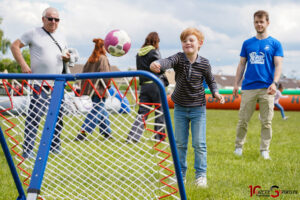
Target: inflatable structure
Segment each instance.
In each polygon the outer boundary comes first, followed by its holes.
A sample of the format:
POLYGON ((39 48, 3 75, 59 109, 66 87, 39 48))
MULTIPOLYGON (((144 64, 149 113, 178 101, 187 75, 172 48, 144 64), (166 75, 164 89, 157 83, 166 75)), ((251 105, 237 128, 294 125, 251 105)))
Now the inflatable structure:
MULTIPOLYGON (((232 95, 232 90, 227 89, 219 90, 220 94, 223 94, 225 99, 225 104, 220 104, 217 99, 213 98, 209 90, 207 90, 209 89, 205 90, 206 95, 206 99, 207 105, 206 104, 207 109, 227 109, 238 110, 240 106, 241 100, 241 96, 236 97, 232 95)), ((283 98, 279 100, 279 102, 283 107, 286 111, 300 111, 300 90, 284 90, 282 94, 288 96, 288 98, 283 98)), ((174 103, 171 99, 171 95, 168 95, 168 100, 169 108, 174 108, 174 103)), ((257 110, 259 107, 257 103, 256 108, 257 110)), ((277 110, 277 108, 274 109, 277 110)))

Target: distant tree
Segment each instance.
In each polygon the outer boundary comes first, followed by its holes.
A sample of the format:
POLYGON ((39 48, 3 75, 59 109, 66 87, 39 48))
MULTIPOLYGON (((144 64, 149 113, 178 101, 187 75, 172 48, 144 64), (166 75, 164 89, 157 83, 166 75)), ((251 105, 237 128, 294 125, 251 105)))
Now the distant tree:
MULTIPOLYGON (((6 69, 8 72, 9 73, 21 73, 21 69, 19 65, 16 61, 9 58, 2 58, 1 53, 2 55, 6 54, 11 44, 11 43, 8 39, 4 38, 4 34, 3 30, 0 29, 0 72, 2 72, 6 69)), ((26 48, 22 50, 22 54, 27 64, 30 66, 30 53, 28 48, 26 48)), ((0 24, 1 24, 3 19, 0 16, 0 24)))
MULTIPOLYGON (((2 29, 0 29, 0 52, 3 54, 5 54, 10 46, 11 43, 8 39, 4 38, 4 31, 3 33, 2 29)), ((2 22, 2 18, 0 18, 0 25, 2 22)))
POLYGON ((28 48, 26 48, 22 50, 22 54, 25 60, 29 67, 30 65, 30 52, 28 48))
POLYGON ((12 60, 9 58, 4 58, 0 60, 0 72, 2 72, 6 69, 8 72, 9 73, 21 73, 21 69, 17 62, 13 60, 12 60))

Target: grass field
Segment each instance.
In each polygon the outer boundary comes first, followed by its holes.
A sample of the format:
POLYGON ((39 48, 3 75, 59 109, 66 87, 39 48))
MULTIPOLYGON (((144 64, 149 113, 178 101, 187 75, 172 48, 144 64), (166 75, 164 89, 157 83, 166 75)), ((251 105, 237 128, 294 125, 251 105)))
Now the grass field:
MULTIPOLYGON (((196 188, 193 184, 194 180, 193 157, 193 150, 190 142, 189 147, 188 164, 189 168, 187 178, 186 190, 188 199, 192 200, 211 199, 266 199, 255 195, 250 198, 250 185, 254 186, 261 185, 261 191, 264 190, 266 194, 272 185, 277 185, 280 190, 286 190, 297 191, 298 194, 280 194, 277 199, 300 199, 300 127, 299 122, 300 116, 300 112, 286 112, 286 115, 291 117, 286 121, 282 120, 279 112, 276 110, 273 122, 273 138, 271 143, 270 152, 271 160, 263 160, 260 156, 259 152, 260 138, 260 124, 258 120, 258 112, 255 112, 249 125, 247 139, 242 157, 237 157, 233 155, 234 148, 235 132, 238 116, 238 111, 216 110, 207 110, 207 134, 208 156, 208 170, 207 175, 209 188, 205 189, 196 188)), ((5 159, 1 147, 0 154, 0 200, 13 200, 17 198, 17 191, 5 159)), ((276 195, 274 189, 270 194, 276 195)), ((173 116, 173 109, 170 114, 173 116)), ((274 199, 269 196, 268 198, 274 199)))

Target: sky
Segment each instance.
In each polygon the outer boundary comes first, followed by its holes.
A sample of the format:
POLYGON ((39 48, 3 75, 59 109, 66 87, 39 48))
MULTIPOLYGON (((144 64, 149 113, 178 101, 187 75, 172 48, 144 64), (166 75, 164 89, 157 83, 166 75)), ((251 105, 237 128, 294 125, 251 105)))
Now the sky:
MULTIPOLYGON (((182 51, 179 37, 181 32, 188 27, 194 27, 200 29, 205 35, 204 43, 198 54, 209 59, 214 74, 234 75, 240 58, 239 55, 243 41, 256 35, 253 23, 253 12, 262 9, 268 11, 270 16, 270 24, 268 28, 269 35, 279 40, 282 44, 284 50, 283 73, 287 77, 300 79, 300 1, 294 0, 254 0, 250 1, 242 0, 213 0, 209 1, 201 0, 153 0, 149 1, 144 0, 45 0, 0 0, 0 15, 3 19, 0 27, 4 32, 4 37, 13 42, 25 32, 35 27, 42 26, 41 16, 44 9, 50 6, 59 10, 61 20, 58 28, 65 34, 69 47, 76 48, 80 55, 79 63, 84 65, 94 48, 93 38, 104 38, 109 31, 116 29, 121 29, 127 32, 131 39, 132 43, 130 51, 122 57, 109 57, 110 64, 118 66, 123 72, 131 68, 135 68, 135 57, 138 50, 142 45, 148 33, 154 31, 158 32, 160 39, 160 51, 163 58, 170 56, 178 52, 182 51)), ((10 52, 3 57, 12 57, 10 52)))

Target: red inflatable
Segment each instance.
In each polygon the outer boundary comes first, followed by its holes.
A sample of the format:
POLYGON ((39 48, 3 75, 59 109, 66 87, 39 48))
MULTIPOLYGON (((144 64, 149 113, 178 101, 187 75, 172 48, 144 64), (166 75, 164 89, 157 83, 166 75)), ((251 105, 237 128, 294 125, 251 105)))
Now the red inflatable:
MULTIPOLYGON (((223 95, 225 99, 225 104, 220 104, 217 99, 213 98, 211 94, 206 94, 207 109, 232 109, 237 110, 239 109, 241 100, 241 96, 235 97, 233 95, 229 95, 225 94, 223 95)), ((278 101, 283 107, 286 111, 300 111, 300 95, 288 95, 287 94, 288 98, 282 98, 278 101)), ((169 108, 174 108, 174 103, 171 99, 170 95, 167 96, 167 97, 169 108)), ((258 105, 257 103, 256 109, 258 109, 258 105)))

